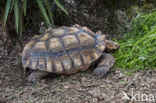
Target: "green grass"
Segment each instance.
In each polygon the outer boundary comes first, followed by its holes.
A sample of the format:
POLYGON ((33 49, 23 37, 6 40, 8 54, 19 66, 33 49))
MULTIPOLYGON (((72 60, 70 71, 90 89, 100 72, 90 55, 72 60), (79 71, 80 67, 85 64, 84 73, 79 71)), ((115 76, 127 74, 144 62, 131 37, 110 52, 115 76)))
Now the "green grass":
POLYGON ((124 39, 119 41, 120 45, 120 49, 114 54, 116 58, 116 62, 115 67, 117 68, 121 68, 130 70, 134 71, 150 69, 156 69, 156 9, 155 11, 149 14, 138 16, 132 21, 132 25, 130 26, 132 27, 131 31, 127 34, 124 35, 126 35, 124 39))

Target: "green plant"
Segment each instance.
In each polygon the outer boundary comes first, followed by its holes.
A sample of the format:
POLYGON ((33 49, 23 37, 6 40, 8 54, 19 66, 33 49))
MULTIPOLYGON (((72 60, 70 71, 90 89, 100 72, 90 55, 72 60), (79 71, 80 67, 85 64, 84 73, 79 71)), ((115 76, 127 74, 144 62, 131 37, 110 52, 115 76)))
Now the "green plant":
MULTIPOLYGON (((22 33, 23 25, 22 26, 23 21, 23 17, 27 15, 27 8, 29 4, 28 4, 28 0, 1 0, 0 8, 1 7, 5 8, 4 9, 3 16, 1 18, 2 23, 3 21, 3 26, 5 27, 7 22, 8 22, 7 20, 9 16, 11 16, 12 13, 14 13, 15 23, 17 33, 22 33), (2 4, 6 4, 5 7, 3 7, 4 5, 2 4)), ((52 9, 50 3, 52 1, 46 0, 35 0, 35 1, 38 6, 40 10, 44 21, 46 25, 52 25, 52 26, 54 25, 53 18, 52 9)), ((60 4, 59 0, 54 0, 55 3, 61 10, 67 14, 68 14, 68 13, 61 3, 60 4)), ((34 1, 29 1, 29 2, 33 2, 34 1)))
POLYGON ((136 17, 133 21, 132 24, 132 30, 125 36, 124 40, 120 40, 119 42, 121 46, 121 48, 114 54, 117 60, 115 66, 118 68, 130 69, 134 71, 140 70, 144 70, 149 68, 152 69, 156 69, 156 11, 152 12, 152 13, 136 17))

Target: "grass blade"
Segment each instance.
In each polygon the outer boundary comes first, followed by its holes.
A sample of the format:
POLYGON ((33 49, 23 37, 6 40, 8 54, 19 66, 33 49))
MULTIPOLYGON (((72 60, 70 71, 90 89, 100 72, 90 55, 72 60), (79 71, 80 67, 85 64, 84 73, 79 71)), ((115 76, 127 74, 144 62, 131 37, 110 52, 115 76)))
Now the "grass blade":
POLYGON ((47 15, 45 7, 43 5, 41 0, 36 0, 37 3, 40 9, 43 16, 46 21, 47 24, 51 25, 50 21, 49 20, 48 15, 47 15))
POLYGON ((51 8, 49 0, 45 0, 45 4, 48 11, 48 12, 50 19, 51 22, 54 27, 53 15, 52 12, 52 8, 51 8))
POLYGON ((64 7, 58 0, 54 0, 54 1, 58 7, 62 10, 68 15, 68 13, 66 9, 64 7))
POLYGON ((11 5, 11 0, 7 0, 5 11, 4 16, 4 25, 5 27, 6 23, 8 16, 11 5))
POLYGON ((18 34, 19 21, 19 5, 18 0, 15 0, 14 3, 14 14, 15 18, 16 30, 18 34))
POLYGON ((26 15, 27 4, 27 0, 24 0, 23 3, 24 15, 25 17, 26 15))

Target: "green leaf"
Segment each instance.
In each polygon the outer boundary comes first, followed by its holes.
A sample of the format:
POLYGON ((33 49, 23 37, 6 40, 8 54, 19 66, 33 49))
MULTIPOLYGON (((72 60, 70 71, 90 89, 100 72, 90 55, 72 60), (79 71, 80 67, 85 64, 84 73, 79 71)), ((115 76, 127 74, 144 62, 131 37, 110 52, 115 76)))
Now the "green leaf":
POLYGON ((19 4, 18 0, 15 0, 14 3, 14 14, 15 18, 16 30, 18 34, 19 21, 19 4))
POLYGON ((27 0, 24 0, 23 3, 24 15, 25 17, 26 15, 26 11, 27 5, 26 7, 27 3, 27 0))
POLYGON ((52 12, 52 8, 51 8, 49 0, 45 0, 45 4, 48 11, 48 12, 50 19, 51 22, 54 27, 53 15, 52 12))
POLYGON ((6 7, 5 7, 4 20, 4 25, 5 27, 6 23, 8 16, 11 5, 11 0, 7 0, 6 7))
POLYGON ((49 20, 48 16, 46 12, 46 10, 43 5, 41 0, 36 0, 37 3, 40 9, 43 16, 47 23, 47 24, 51 25, 50 21, 49 20))
POLYGON ((58 0, 54 0, 54 1, 58 7, 62 10, 68 15, 68 13, 64 7, 58 0))
POLYGON ((23 14, 21 9, 20 11, 19 9, 19 30, 20 36, 22 36, 23 26, 23 15, 21 14, 23 14))
POLYGON ((10 0, 12 1, 10 9, 10 13, 11 13, 14 6, 14 0, 10 0))

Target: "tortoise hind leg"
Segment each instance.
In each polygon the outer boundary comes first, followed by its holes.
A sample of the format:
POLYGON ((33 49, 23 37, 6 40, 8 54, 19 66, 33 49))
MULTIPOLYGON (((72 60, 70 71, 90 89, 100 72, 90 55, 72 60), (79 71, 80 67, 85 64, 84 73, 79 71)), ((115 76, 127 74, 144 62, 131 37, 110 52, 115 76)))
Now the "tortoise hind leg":
POLYGON ((48 72, 40 71, 33 71, 28 77, 28 81, 31 82, 36 82, 36 81, 41 79, 48 75, 49 73, 48 72))
POLYGON ((93 71, 93 75, 99 76, 102 77, 108 73, 113 66, 114 62, 115 64, 115 59, 112 55, 108 54, 103 54, 101 61, 98 65, 98 67, 93 71))

